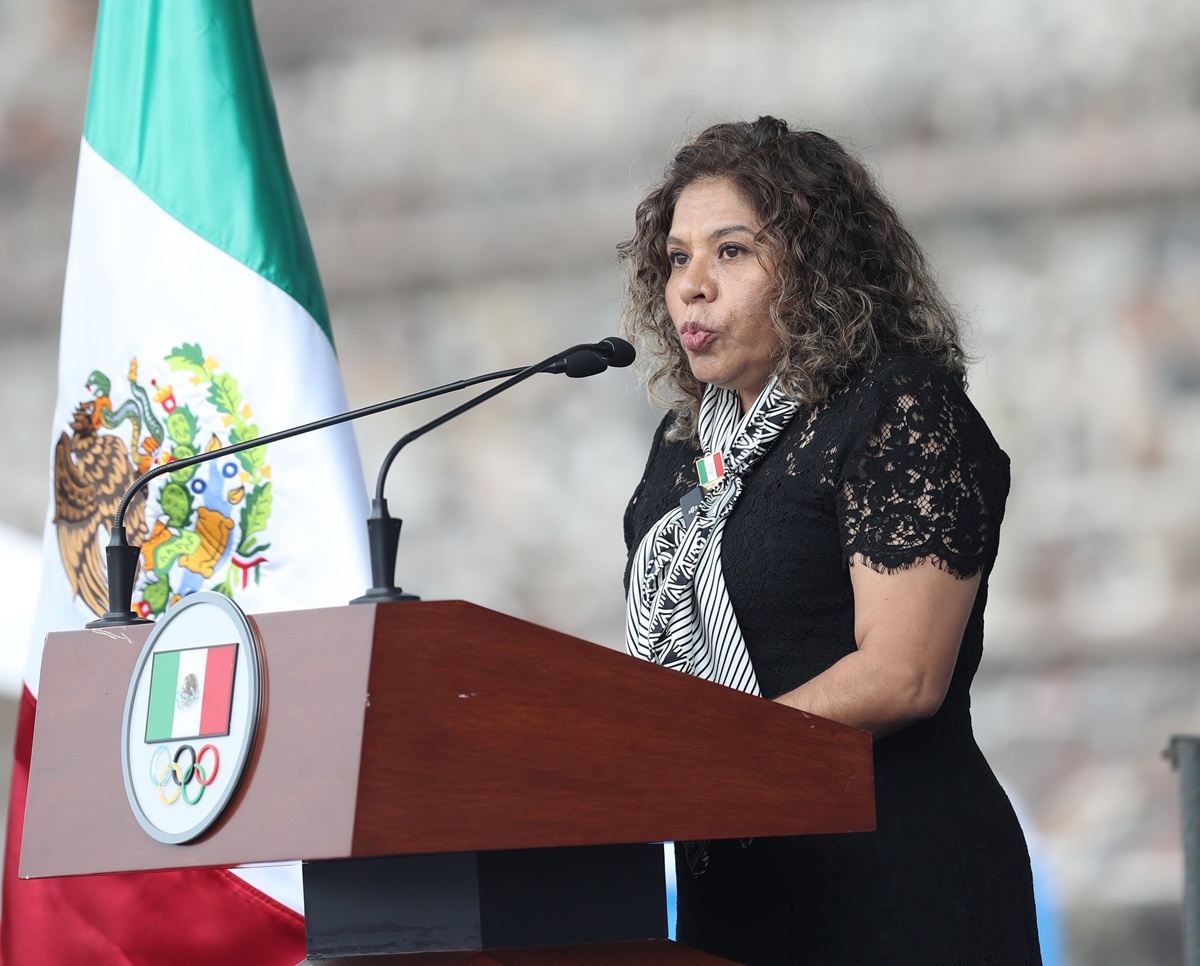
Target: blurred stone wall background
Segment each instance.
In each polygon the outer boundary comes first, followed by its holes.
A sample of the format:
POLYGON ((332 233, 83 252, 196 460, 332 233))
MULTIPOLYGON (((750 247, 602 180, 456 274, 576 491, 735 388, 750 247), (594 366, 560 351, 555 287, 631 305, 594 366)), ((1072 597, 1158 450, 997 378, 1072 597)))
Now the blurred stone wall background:
MULTIPOLYGON (((1200 103, 1200 5, 1193 0, 747 0, 740 2, 489 0, 258 0, 254 3, 290 162, 328 293, 348 394, 356 406, 484 371, 514 366, 616 331, 620 284, 611 258, 638 198, 682 136, 714 120, 774 113, 843 138, 867 159, 919 235, 970 325, 976 358, 971 393, 1013 459, 1014 483, 992 595, 985 659, 974 694, 979 741, 1020 805, 1074 965, 1178 963, 1181 866, 1176 777, 1160 755, 1172 733, 1200 733, 1200 103)), ((398 460, 388 489, 392 511, 406 519, 398 583, 426 598, 464 598, 615 647, 621 639, 622 507, 639 474, 655 416, 626 372, 581 382, 539 378, 412 445, 398 460)), ((46 507, 59 312, 96 0, 0 0, 0 437, 6 489, 0 524, 27 543, 40 533, 46 507)), ((357 424, 368 483, 392 440, 447 407, 434 401, 357 424)), ((0 589, 5 611, 20 607, 29 590, 13 582, 0 589)), ((12 633, 1 645, 12 657, 25 643, 12 633)), ((15 694, 0 709, 10 729, 15 694)))

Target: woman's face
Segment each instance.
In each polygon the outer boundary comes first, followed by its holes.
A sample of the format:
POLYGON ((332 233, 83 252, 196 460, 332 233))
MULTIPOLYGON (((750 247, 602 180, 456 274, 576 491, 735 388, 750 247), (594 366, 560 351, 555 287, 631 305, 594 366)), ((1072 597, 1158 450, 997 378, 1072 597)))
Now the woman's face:
POLYGON ((765 252, 761 258, 753 240, 762 223, 730 179, 708 179, 690 183, 679 195, 667 241, 668 258, 671 266, 665 292, 668 310, 693 372, 699 381, 739 392, 744 412, 749 408, 770 377, 780 342, 769 320, 767 292, 772 278, 765 252))

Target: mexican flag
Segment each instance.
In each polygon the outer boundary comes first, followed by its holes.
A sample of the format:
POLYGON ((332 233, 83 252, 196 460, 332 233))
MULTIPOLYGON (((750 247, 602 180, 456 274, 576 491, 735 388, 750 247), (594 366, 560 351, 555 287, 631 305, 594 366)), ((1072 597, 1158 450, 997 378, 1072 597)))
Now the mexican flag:
POLYGON ((237 643, 154 653, 152 662, 145 742, 151 743, 222 736, 229 734, 237 643))
MULTIPOLYGON (((51 433, 49 506, 43 540, 43 574, 18 726, 0 920, 0 959, 5 965, 157 962, 181 943, 180 923, 208 923, 186 933, 185 958, 194 962, 293 964, 305 958, 299 869, 212 870, 20 881, 17 872, 43 637, 48 631, 77 629, 107 609, 104 548, 117 502, 130 483, 149 467, 347 410, 322 287, 287 163, 248 0, 103 0, 99 10, 88 106, 81 147, 62 314, 57 404, 51 433)), ((228 594, 248 613, 344 604, 370 586, 365 537, 366 492, 352 430, 344 425, 206 463, 156 480, 124 516, 130 543, 141 546, 141 566, 132 604, 153 619, 177 600, 203 588, 228 594)), ((216 696, 212 709, 199 697, 194 724, 200 734, 220 715, 222 653, 180 654, 192 669, 171 686, 216 696)), ((188 729, 187 712, 163 727, 188 729)))

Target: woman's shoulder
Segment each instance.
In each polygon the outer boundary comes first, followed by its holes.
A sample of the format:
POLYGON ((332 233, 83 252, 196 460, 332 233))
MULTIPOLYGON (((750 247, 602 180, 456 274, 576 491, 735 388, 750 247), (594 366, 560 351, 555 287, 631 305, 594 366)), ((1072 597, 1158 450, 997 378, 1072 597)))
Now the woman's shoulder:
POLYGON ((651 440, 649 451, 649 458, 650 462, 665 449, 684 447, 688 446, 688 441, 674 442, 670 439, 671 432, 677 421, 677 413, 673 410, 668 410, 663 415, 656 427, 651 440))
POLYGON ((916 393, 922 395, 946 395, 957 397, 966 397, 965 379, 945 365, 931 358, 907 353, 889 353, 880 356, 877 360, 860 370, 851 377, 847 388, 862 394, 887 397, 900 393, 916 393))
POLYGON ((937 361, 917 354, 887 354, 858 372, 845 387, 852 435, 873 447, 885 439, 892 447, 902 445, 904 440, 919 441, 918 448, 926 448, 931 437, 943 440, 953 437, 954 445, 1006 464, 1007 458, 986 422, 969 398, 963 376, 937 361))
POLYGON ((847 444, 841 470, 841 516, 847 537, 843 550, 847 558, 859 552, 878 566, 894 570, 924 556, 937 557, 949 572, 963 577, 991 567, 1010 483, 1009 461, 984 420, 971 403, 959 375, 933 360, 907 356, 882 359, 859 377, 859 390, 863 403, 847 444))
POLYGON ((679 415, 675 410, 668 410, 658 424, 652 438, 649 453, 648 464, 654 463, 656 459, 663 458, 675 461, 681 459, 695 459, 695 453, 699 452, 700 447, 695 432, 680 439, 672 439, 679 415))

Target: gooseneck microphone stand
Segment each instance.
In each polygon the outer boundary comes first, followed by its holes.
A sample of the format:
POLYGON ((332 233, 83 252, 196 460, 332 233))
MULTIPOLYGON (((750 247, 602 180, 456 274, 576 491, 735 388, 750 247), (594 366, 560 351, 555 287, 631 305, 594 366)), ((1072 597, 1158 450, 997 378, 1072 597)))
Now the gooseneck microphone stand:
MULTIPOLYGON (((486 382, 510 378, 519 381, 537 372, 564 373, 573 378, 602 371, 610 365, 629 365, 626 361, 610 362, 606 357, 614 355, 632 360, 632 348, 619 340, 607 340, 597 345, 582 345, 558 354, 533 367, 507 369, 461 380, 315 421, 267 435, 158 465, 138 477, 124 493, 115 513, 106 552, 108 575, 108 611, 100 618, 84 625, 91 629, 152 623, 132 611, 132 598, 141 548, 128 543, 124 519, 132 498, 155 478, 205 462, 430 398, 486 382), (624 348, 612 346, 619 341, 624 348)), ((509 385, 505 383, 486 394, 488 398, 509 385)), ((372 536, 372 569, 375 580, 375 550, 372 536)), ((441 423, 436 421, 418 431, 417 435, 441 423)), ((395 447, 396 451, 410 437, 406 437, 395 447)), ((479 397, 470 404, 481 402, 486 397, 479 397)), ((394 574, 395 549, 391 557, 394 574)))
POLYGON ((132 499, 140 490, 157 477, 214 459, 238 453, 348 421, 472 386, 481 383, 509 377, 527 370, 516 368, 485 374, 325 418, 279 432, 155 466, 137 478, 124 494, 115 513, 106 552, 108 571, 108 588, 109 610, 104 616, 86 624, 86 628, 96 628, 151 623, 134 612, 131 605, 140 547, 128 544, 124 516, 132 499))

